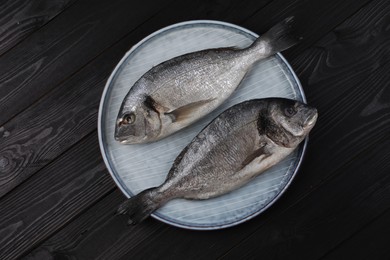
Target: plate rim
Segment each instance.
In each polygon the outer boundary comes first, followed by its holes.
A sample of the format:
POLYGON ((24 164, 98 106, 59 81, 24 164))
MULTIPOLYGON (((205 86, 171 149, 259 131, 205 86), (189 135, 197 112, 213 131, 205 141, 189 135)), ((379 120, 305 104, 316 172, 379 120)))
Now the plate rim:
MULTIPOLYGON (((133 51, 152 38, 166 31, 179 27, 195 24, 209 24, 230 27, 248 34, 257 38, 259 37, 259 35, 243 27, 231 23, 214 20, 191 20, 173 24, 162 28, 148 35, 130 48, 114 68, 106 82, 99 104, 97 128, 98 128, 98 135, 99 147, 106 167, 116 185, 127 198, 130 198, 130 196, 123 186, 124 184, 119 180, 112 170, 110 161, 108 159, 103 142, 102 121, 103 107, 106 100, 105 98, 113 79, 124 62, 133 51)), ((285 185, 275 197, 269 203, 259 210, 239 220, 225 224, 212 226, 191 226, 178 223, 172 221, 164 218, 154 213, 151 214, 152 217, 162 222, 176 227, 193 230, 217 230, 225 228, 232 227, 251 219, 257 216, 266 210, 276 202, 284 193, 290 185, 298 171, 305 155, 309 137, 306 137, 304 141, 300 146, 302 146, 300 155, 294 171, 285 185)), ((306 97, 301 84, 297 76, 291 66, 280 52, 276 53, 276 54, 286 66, 296 83, 299 91, 302 97, 303 102, 307 103, 306 97)))

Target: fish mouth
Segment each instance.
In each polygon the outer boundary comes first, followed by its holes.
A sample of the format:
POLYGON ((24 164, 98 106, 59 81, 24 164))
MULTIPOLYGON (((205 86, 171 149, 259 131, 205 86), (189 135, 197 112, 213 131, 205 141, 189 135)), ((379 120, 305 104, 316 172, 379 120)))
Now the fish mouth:
POLYGON ((120 140, 122 141, 118 141, 122 144, 127 144, 132 143, 127 140, 120 140))
POLYGON ((114 137, 115 140, 121 143, 125 143, 128 141, 124 138, 116 135, 114 137))
POLYGON ((144 143, 146 139, 146 136, 142 138, 137 138, 134 136, 123 136, 115 135, 114 138, 117 141, 122 144, 137 144, 144 143))
POLYGON ((114 139, 118 142, 123 143, 121 144, 125 144, 129 143, 129 139, 125 136, 120 135, 119 131, 116 131, 114 135, 114 139))
POLYGON ((134 141, 128 139, 115 136, 115 140, 120 143, 123 144, 132 144, 136 142, 132 142, 134 141))
POLYGON ((305 121, 304 125, 307 127, 311 127, 316 123, 318 116, 318 114, 317 109, 313 108, 310 111, 310 115, 308 117, 305 121))

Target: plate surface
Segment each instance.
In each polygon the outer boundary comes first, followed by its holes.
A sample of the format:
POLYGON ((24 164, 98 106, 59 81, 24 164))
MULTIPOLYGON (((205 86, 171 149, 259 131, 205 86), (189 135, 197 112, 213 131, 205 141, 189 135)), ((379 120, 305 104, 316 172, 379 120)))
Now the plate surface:
MULTIPOLYGON (((306 102, 305 97, 299 82, 292 70, 283 57, 279 54, 257 63, 247 75, 239 87, 234 93, 223 105, 201 120, 169 137, 154 143, 137 145, 126 145, 120 144, 114 140, 115 122, 122 100, 134 83, 147 71, 154 66, 164 61, 182 54, 204 49, 233 46, 243 48, 248 46, 259 36, 239 26, 226 23, 213 21, 191 21, 173 25, 160 30, 147 37, 135 46, 124 56, 111 75, 106 85, 100 105, 98 125, 100 146, 104 160, 115 182, 128 198, 143 190, 163 183, 174 159, 201 129, 220 113, 235 104, 249 99, 271 97, 284 97, 306 102)), ((193 201, 181 199, 172 200, 151 215, 155 218, 172 225, 192 229, 217 229, 232 226, 254 217, 270 206, 280 196, 290 183, 300 164, 306 145, 307 139, 297 150, 283 161, 264 173, 242 188, 217 198, 201 201, 193 201)))

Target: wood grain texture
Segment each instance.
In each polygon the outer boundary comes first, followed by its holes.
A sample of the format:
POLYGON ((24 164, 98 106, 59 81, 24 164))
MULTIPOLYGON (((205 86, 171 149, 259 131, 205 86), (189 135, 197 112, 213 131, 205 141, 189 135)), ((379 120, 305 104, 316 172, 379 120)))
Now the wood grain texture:
POLYGON ((52 92, 30 107, 17 117, 3 125, 2 132, 7 134, 1 134, 0 157, 0 168, 1 172, 0 179, 0 196, 2 196, 49 163, 54 159, 96 128, 98 108, 101 94, 106 80, 127 47, 126 41, 98 58, 89 66, 85 68, 57 88, 52 92))
MULTIPOLYGON (((314 157, 316 149, 321 149, 332 143, 340 130, 344 129, 342 134, 350 132, 349 126, 351 122, 341 125, 338 121, 333 123, 337 126, 332 132, 326 133, 326 139, 315 145, 317 138, 321 138, 323 134, 313 133, 308 155, 312 157, 307 159, 297 179, 286 195, 275 205, 264 214, 249 222, 230 229, 205 233, 201 232, 196 232, 169 227, 164 228, 159 232, 155 233, 136 245, 131 242, 137 237, 132 235, 133 229, 130 231, 125 229, 111 233, 108 229, 101 229, 97 228, 90 232, 84 244, 82 240, 76 245, 75 243, 69 244, 66 242, 62 243, 57 239, 54 246, 50 247, 51 239, 45 244, 37 249, 44 251, 49 255, 58 251, 70 258, 79 256, 85 251, 90 253, 97 257, 99 256, 92 253, 94 247, 93 242, 106 235, 114 239, 121 245, 106 243, 101 243, 99 247, 102 252, 111 252, 117 258, 121 257, 125 258, 142 258, 140 257, 155 259, 162 256, 170 257, 199 259, 200 258, 214 258, 225 254, 228 250, 241 241, 245 244, 250 243, 245 238, 266 223, 269 223, 273 218, 286 210, 286 205, 293 205, 307 196, 311 196, 309 192, 313 190, 313 186, 317 189, 338 175, 343 175, 340 171, 344 165, 345 161, 340 158, 340 153, 336 155, 332 154, 334 147, 327 149, 324 154, 330 153, 322 159, 329 164, 329 161, 336 161, 333 171, 321 170, 319 167, 315 168, 314 173, 321 173, 321 175, 312 174, 313 165, 322 160, 317 157, 314 157)), ((326 80, 321 80, 321 72, 315 79, 320 81, 322 85, 315 85, 309 78, 309 74, 324 71, 329 66, 322 53, 318 53, 317 50, 327 50, 329 56, 335 53, 347 51, 343 57, 331 63, 331 66, 339 66, 347 58, 353 60, 354 52, 349 45, 329 42, 329 36, 342 27, 337 27, 335 30, 324 37, 311 48, 299 55, 295 56, 292 53, 292 62, 302 60, 303 65, 296 63, 302 67, 306 67, 310 72, 304 75, 303 69, 300 70, 303 80, 306 92, 312 93, 309 100, 314 100, 312 104, 320 107, 320 113, 329 109, 335 104, 340 96, 336 93, 329 92, 328 95, 332 102, 328 103, 327 99, 318 99, 314 92, 321 90, 325 91, 328 85, 326 80), (318 48, 318 44, 324 45, 324 48, 318 48), (340 50, 340 45, 345 49, 340 50), (331 94, 335 94, 334 98, 331 94)), ((350 63, 346 63, 343 75, 347 78, 365 78, 366 82, 361 82, 360 90, 365 89, 366 84, 370 84, 375 90, 366 99, 371 101, 376 94, 382 83, 387 81, 386 74, 382 72, 389 68, 383 68, 387 60, 383 60, 379 65, 370 63, 372 59, 365 59, 368 63, 368 67, 361 71, 348 70, 350 63), (372 74, 372 78, 366 78, 372 74), (377 81, 373 80, 376 77, 377 81)), ((359 146, 355 145, 343 152, 352 153, 347 157, 347 161, 353 162, 355 157, 358 156, 359 146)), ((335 84, 334 89, 339 88, 342 92, 345 82, 338 83, 332 76, 325 73, 326 79, 335 84)), ((360 38, 362 34, 371 33, 372 29, 372 24, 365 29, 358 31, 355 37, 360 38)), ((371 11, 374 5, 370 5, 362 10, 362 12, 378 12, 383 9, 382 5, 371 11)), ((252 244, 252 255, 261 254, 261 250, 259 246, 252 244)), ((384 140, 379 135, 379 137, 373 140, 373 147, 384 140)), ((346 90, 355 89, 355 81, 351 81, 351 85, 346 85, 346 90)), ((383 43, 383 38, 372 47, 376 48, 383 43)), ((370 49, 362 51, 361 57, 365 57, 370 49)), ((381 31, 376 37, 384 37, 385 31, 381 31)), ((348 28, 349 19, 341 25, 348 28)), ((374 216, 367 216, 360 223, 368 220, 374 216)), ((370 120, 374 122, 377 114, 374 114, 370 120)), ((381 53, 386 55, 386 49, 382 49, 381 53)), ((338 74, 334 76, 340 80, 341 76, 338 74)), ((360 14, 357 14, 357 20, 361 19, 360 14)), ((367 203, 366 197, 362 201, 362 203, 367 203)), ((381 131, 387 131, 386 128, 381 128, 381 131)), ((360 134, 364 134, 364 129, 361 130, 360 134)), ((338 108, 343 109, 343 103, 338 108)), ((147 221, 154 223, 157 221, 149 220, 147 221)), ((357 122, 366 121, 364 118, 357 122)), ((272 234, 265 237, 272 238, 272 234)), ((349 31, 342 32, 341 36, 349 31)), ((373 127, 370 123, 367 128, 373 127)), ((355 38, 348 39, 353 42, 355 38)), ((114 219, 107 222, 111 224, 114 219)), ((66 234, 60 232, 62 237, 66 234)), ((328 244, 327 248, 334 246, 328 244)), ((375 21, 378 23, 383 25, 382 22, 375 21)), ((351 111, 351 115, 357 111, 351 111)), ((355 117, 349 120, 355 121, 355 117)), ((288 238, 293 241, 294 237, 288 238)), ((381 103, 383 98, 379 97, 381 103)), ((274 247, 276 253, 278 248, 274 247)), ((142 226, 134 228, 138 228, 142 229, 142 226)), ((327 121, 319 120, 324 123, 327 121)), ((382 203, 387 200, 381 200, 382 203)), ((163 11, 160 15, 164 15, 163 11)), ((319 92, 319 95, 324 93, 319 92)))
POLYGON ((40 175, 35 175, 25 184, 20 186, 11 194, 0 200, 0 246, 0 259, 14 259, 20 256, 59 229, 83 210, 114 188, 114 184, 107 172, 104 164, 99 154, 98 142, 96 133, 84 139, 52 163, 40 171, 40 175))
POLYGON ((77 0, 40 0, 36 1, 16 0, 5 0, 0 3, 0 56, 27 37, 50 21, 77 0))
POLYGON ((390 235, 390 209, 389 209, 372 222, 365 226, 360 230, 328 252, 322 259, 357 259, 355 260, 364 259, 390 259, 390 250, 387 239, 390 235))
POLYGON ((147 219, 141 227, 127 226, 127 219, 124 217, 113 216, 118 204, 124 199, 122 193, 117 189, 104 198, 97 204, 90 208, 83 214, 46 241, 39 247, 27 255, 24 259, 46 259, 59 258, 70 259, 74 258, 83 259, 118 259, 124 256, 131 248, 135 247, 151 237, 156 235, 168 227, 164 224, 160 222, 147 219), (95 232, 111 233, 116 235, 103 236, 96 240, 95 232), (107 247, 108 242, 111 246, 107 247))
POLYGON ((79 70, 99 54, 123 37, 161 9, 168 2, 160 0, 154 1, 150 0, 133 2, 124 0, 111 1, 99 0, 93 2, 80 0, 66 10, 52 22, 47 25, 7 53, 1 56, 0 63, 0 102, 0 126, 8 120, 25 109, 30 105, 49 91, 57 87, 60 83, 79 70))

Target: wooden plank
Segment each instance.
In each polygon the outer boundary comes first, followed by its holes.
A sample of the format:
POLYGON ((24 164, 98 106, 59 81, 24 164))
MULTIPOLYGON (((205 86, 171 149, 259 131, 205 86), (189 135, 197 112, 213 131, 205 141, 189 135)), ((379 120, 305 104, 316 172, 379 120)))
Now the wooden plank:
POLYGON ((0 100, 0 126, 30 105, 49 91, 57 87, 60 83, 83 67, 100 53, 109 47, 156 13, 169 2, 161 0, 131 1, 121 0, 115 1, 95 0, 92 5, 90 1, 80 0, 63 12, 57 18, 7 53, 1 56, 0 61, 0 100))
POLYGON ((117 189, 92 207, 42 244, 42 245, 28 254, 24 259, 52 259, 57 257, 70 258, 77 256, 78 259, 119 259, 132 248, 163 231, 167 226, 157 221, 147 220, 142 227, 126 226, 127 219, 113 215, 118 205, 123 199, 121 192, 117 189), (94 235, 94 232, 116 234, 120 235, 108 235, 97 239, 94 235))
POLYGON ((64 10, 74 3, 77 0, 63 0, 59 1, 45 0, 32 1, 20 0, 7 0, 0 3, 0 56, 16 45, 37 30, 53 19, 64 10))
MULTIPOLYGON (((113 237, 124 245, 131 245, 127 250, 115 245, 102 243, 99 248, 105 248, 103 252, 114 252, 120 248, 124 251, 117 255, 128 257, 136 257, 155 258, 163 256, 169 256, 179 258, 188 257, 189 254, 195 258, 214 258, 224 253, 237 243, 253 232, 256 228, 260 227, 266 221, 285 210, 285 205, 291 205, 302 199, 307 192, 311 190, 311 186, 322 185, 322 180, 339 173, 335 171, 344 165, 341 160, 336 163, 334 171, 329 172, 321 171, 317 168, 319 176, 308 172, 312 168, 308 162, 319 159, 307 159, 303 168, 293 186, 289 191, 289 196, 284 196, 282 200, 261 216, 237 227, 225 230, 210 232, 196 232, 173 228, 168 226, 152 236, 148 236, 148 240, 143 240, 143 242, 134 246, 130 243, 134 238, 132 235, 133 229, 129 230, 125 229, 111 233, 108 229, 96 229, 90 232, 88 236, 88 244, 81 241, 77 244, 68 245, 65 241, 62 245, 58 238, 55 245, 51 248, 43 246, 38 249, 51 252, 49 254, 59 251, 63 254, 69 256, 76 256, 84 251, 93 252, 93 241, 105 236, 113 237), (307 188, 302 190, 293 188, 297 182, 302 186, 307 188), (153 251, 148 249, 153 247, 153 251), (179 241, 176 237, 180 237, 179 241), (308 180, 304 181, 309 176, 308 180)), ((311 54, 316 52, 317 48, 316 46, 303 53, 307 59, 302 58, 301 56, 295 57, 296 61, 300 58, 307 63, 301 66, 316 64, 318 65, 313 67, 328 66, 321 55, 314 55, 313 59, 311 54)), ((368 68, 362 71, 349 71, 350 78, 361 77, 366 77, 376 70, 378 66, 369 60, 368 64, 368 68)), ((378 85, 384 82, 380 81, 374 84, 374 90, 366 99, 371 100, 378 92, 378 85)), ((323 89, 327 86, 326 82, 322 82, 322 85, 315 85, 316 91, 323 89)), ((335 160, 341 155, 333 156, 330 154, 326 159, 335 160)), ((345 127, 344 124, 340 126, 336 124, 336 132, 345 127)), ((327 137, 333 140, 334 132, 328 133, 327 137)), ((347 52, 346 57, 353 58, 352 52, 347 52)), ((375 139, 373 145, 380 143, 382 139, 375 139)), ((307 88, 310 93, 312 85, 308 84, 307 88)), ((337 102, 337 98, 330 99, 333 103, 337 102)), ((352 146, 351 150, 358 150, 356 146, 352 146)), ((328 107, 324 106, 320 110, 325 111, 328 107)), ((378 48, 378 43, 372 46, 372 48, 378 48)), ((350 159, 356 155, 356 152, 350 155, 350 159)), ((329 21, 329 28, 332 28, 333 24, 329 21)), ((107 223, 107 227, 112 223, 110 219, 107 223)), ((368 86, 366 82, 359 87, 368 86)), ((355 9, 349 9, 348 12, 354 12, 355 9)), ((321 105, 320 98, 316 105, 321 105)), ((316 149, 316 147, 311 145, 310 149, 316 149)), ((307 77, 303 80, 310 82, 307 77)), ((340 84, 333 87, 340 88, 340 84)), ((348 126, 344 132, 349 131, 348 126)), ((366 129, 360 129, 362 133, 366 129)), ((349 121, 347 126, 352 124, 349 121)), ((332 78, 327 75, 327 79, 332 78)), ((336 76, 340 79, 340 74, 336 76)), ((352 85, 348 88, 356 87, 352 85)), ((312 98, 317 98, 314 94, 312 98)), ((316 154, 308 153, 312 156, 316 154)), ((143 228, 141 224, 138 228, 143 228)), ((318 31, 317 36, 321 35, 318 31)), ((61 233, 61 236, 67 235, 61 233)), ((329 143, 329 139, 325 140, 329 143)), ((318 143, 317 147, 321 147, 318 143)), ((367 52, 370 50, 363 50, 367 52)))
POLYGON ((79 214, 87 207, 114 189, 115 185, 111 179, 99 154, 98 140, 96 132, 80 142, 58 159, 40 171, 39 175, 32 176, 27 183, 21 185, 14 191, 6 197, 0 200, 0 254, 0 259, 15 259, 38 244, 79 214))
POLYGON ((17 117, 6 123, 1 129, 0 160, 4 163, 0 164, 2 174, 0 180, 0 197, 4 195, 50 162, 96 128, 98 107, 102 91, 109 74, 128 47, 129 41, 124 41, 99 57, 89 66, 82 70, 42 99, 30 107, 17 117))
POLYGON ((388 240, 390 236, 390 210, 388 210, 383 214, 381 215, 372 222, 351 237, 344 241, 325 255, 325 256, 320 259, 357 259, 355 260, 364 259, 390 259, 390 250, 388 240))

